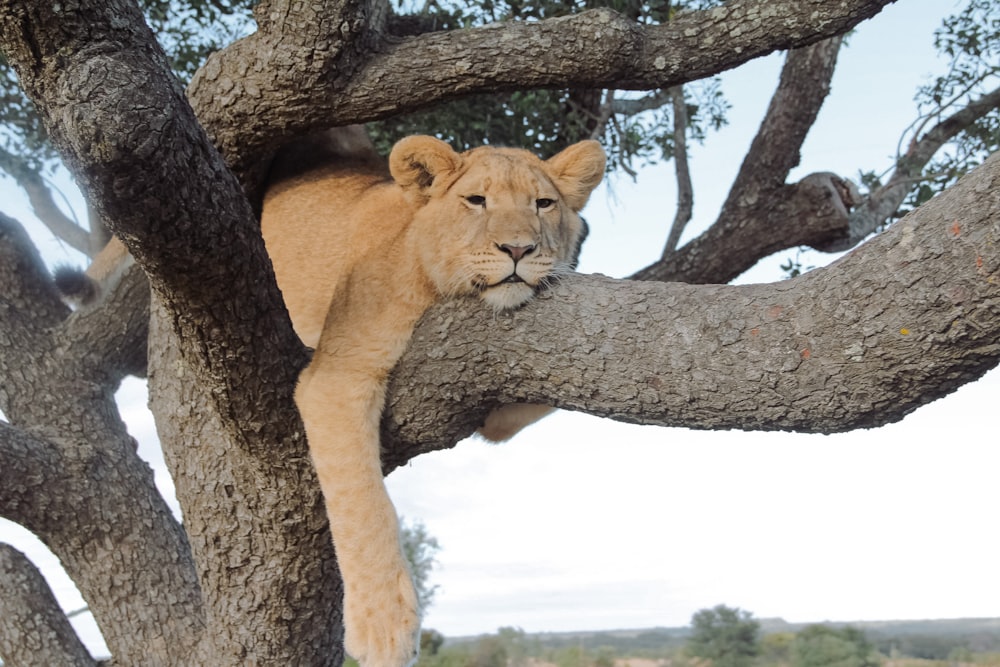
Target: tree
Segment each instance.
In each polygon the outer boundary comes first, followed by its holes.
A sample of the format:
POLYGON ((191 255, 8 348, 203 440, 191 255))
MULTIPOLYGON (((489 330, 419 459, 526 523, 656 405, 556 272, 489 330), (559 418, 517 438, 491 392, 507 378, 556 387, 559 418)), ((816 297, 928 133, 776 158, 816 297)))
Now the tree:
POLYGON ((418 608, 422 616, 433 600, 437 587, 429 584, 429 575, 435 564, 434 555, 440 548, 437 539, 430 535, 422 522, 416 521, 411 523, 401 520, 400 527, 401 543, 404 555, 410 567, 418 600, 418 608))
POLYGON ((696 656, 710 660, 713 667, 748 667, 759 652, 759 642, 760 626, 748 611, 718 605, 711 609, 704 609, 694 614, 691 621, 692 632, 687 642, 688 651, 696 656))
MULTIPOLYGON (((264 0, 253 8, 258 30, 212 53, 183 90, 138 7, 127 0, 78 0, 58 3, 0 0, 0 48, 41 118, 31 137, 47 137, 87 194, 95 219, 124 239, 137 263, 95 308, 71 312, 58 298, 47 270, 16 220, 0 214, 0 411, 0 512, 36 533, 56 553, 86 598, 117 665, 340 664, 340 582, 291 390, 308 354, 291 331, 255 222, 268 159, 286 141, 335 125, 378 120, 475 93, 541 89, 670 91, 774 50, 789 49, 779 88, 716 225, 626 282, 591 276, 568 276, 535 304, 499 318, 464 300, 442 304, 426 316, 393 376, 383 423, 383 466, 388 471, 424 451, 449 447, 471 432, 490 409, 509 401, 541 402, 633 422, 701 428, 782 429, 825 433, 887 423, 981 375, 1000 361, 1000 252, 996 190, 1000 161, 992 158, 835 266, 777 285, 730 288, 723 284, 765 253, 801 245, 838 249, 856 243, 894 216, 935 151, 997 106, 992 94, 967 84, 964 104, 944 106, 913 139, 891 175, 864 196, 830 173, 785 182, 826 91, 841 35, 880 10, 889 0, 802 1, 738 0, 653 21, 604 8, 531 20, 438 31, 397 20, 383 1, 310 3, 264 0), (112 402, 113 389, 126 374, 149 374, 152 406, 185 519, 181 525, 157 492, 112 402), (490 378, 503 367, 503 385, 490 378)), ((29 563, 2 546, 0 637, 18 637, 21 618, 52 629, 38 646, 0 640, 7 664, 91 664, 49 599, 13 582, 33 580, 29 563)))
POLYGON ((862 631, 853 627, 833 628, 822 625, 811 625, 800 631, 791 644, 792 667, 876 667, 879 663, 875 656, 874 648, 862 631))

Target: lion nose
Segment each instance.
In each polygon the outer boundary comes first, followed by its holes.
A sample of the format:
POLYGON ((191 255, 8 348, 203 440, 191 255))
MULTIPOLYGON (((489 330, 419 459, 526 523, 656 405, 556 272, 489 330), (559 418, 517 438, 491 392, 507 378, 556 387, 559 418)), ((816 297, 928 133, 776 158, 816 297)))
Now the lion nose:
POLYGON ((531 253, 535 249, 535 245, 520 246, 507 244, 502 244, 498 246, 500 250, 509 255, 516 262, 526 255, 531 253))

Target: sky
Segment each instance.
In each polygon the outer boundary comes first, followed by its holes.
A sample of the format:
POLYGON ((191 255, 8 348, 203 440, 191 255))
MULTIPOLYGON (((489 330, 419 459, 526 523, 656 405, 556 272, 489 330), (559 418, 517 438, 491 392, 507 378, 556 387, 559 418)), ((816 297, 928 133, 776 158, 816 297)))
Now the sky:
MULTIPOLYGON (((750 432, 707 432, 621 424, 580 414, 556 413, 500 447, 471 439, 451 450, 421 456, 386 479, 399 514, 423 522, 442 547, 430 582, 440 588, 424 624, 451 637, 491 632, 502 626, 518 626, 530 632, 685 626, 695 611, 721 603, 793 622, 1000 616, 1000 545, 995 531, 1000 450, 993 420, 1000 388, 997 370, 887 427, 830 436, 750 432)), ((790 177, 793 181, 813 171, 832 171, 850 178, 861 169, 888 169, 902 130, 915 118, 915 89, 947 66, 932 50, 932 34, 943 16, 961 5, 951 0, 901 0, 856 30, 840 57, 830 96, 804 146, 802 163, 790 177)), ((676 202, 671 164, 641 171, 636 182, 620 175, 596 192, 585 212, 591 229, 579 270, 623 277, 658 258, 676 202)), ((691 150, 696 212, 688 238, 713 221, 775 88, 783 56, 778 53, 722 75, 722 88, 731 105, 730 124, 691 150)), ((143 383, 129 379, 118 392, 123 415, 166 496, 173 488, 158 450, 143 383)), ((0 521, 0 538, 27 552, 44 571, 66 610, 85 605, 51 554, 22 528, 0 521)), ((752 269, 738 282, 767 282, 782 278, 778 265, 796 252, 788 250, 752 269)), ((27 223, 29 217, 10 181, 0 181, 4 210, 27 223)), ((65 248, 33 229, 44 254, 53 262, 75 260, 65 248)), ((88 615, 73 620, 94 650, 101 651, 100 637, 88 615)), ((801 261, 819 266, 834 258, 810 252, 801 261)), ((82 212, 77 194, 66 194, 82 212)))

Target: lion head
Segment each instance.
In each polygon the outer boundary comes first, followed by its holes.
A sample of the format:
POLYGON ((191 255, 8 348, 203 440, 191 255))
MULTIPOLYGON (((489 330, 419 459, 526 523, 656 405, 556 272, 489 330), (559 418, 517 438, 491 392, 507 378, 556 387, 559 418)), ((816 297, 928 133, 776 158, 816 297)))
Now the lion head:
POLYGON ((428 136, 412 136, 397 142, 389 157, 391 175, 417 207, 411 224, 418 240, 419 262, 436 289, 443 295, 478 294, 486 303, 499 310, 514 308, 529 300, 549 278, 571 268, 586 227, 578 214, 604 175, 605 154, 597 141, 582 141, 543 161, 528 151, 484 146, 459 154, 442 141, 428 136))

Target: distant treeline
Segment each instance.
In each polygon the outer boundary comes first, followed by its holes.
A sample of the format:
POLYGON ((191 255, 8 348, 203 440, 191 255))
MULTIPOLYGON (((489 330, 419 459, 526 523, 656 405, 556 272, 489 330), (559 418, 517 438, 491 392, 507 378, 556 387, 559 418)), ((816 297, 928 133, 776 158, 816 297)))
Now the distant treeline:
POLYGON ((420 667, 624 667, 629 659, 644 658, 664 667, 876 667, 936 667, 924 661, 932 661, 943 667, 1000 667, 1000 619, 980 619, 804 624, 792 624, 779 619, 754 619, 750 613, 721 606, 699 612, 692 619, 692 627, 560 633, 527 633, 515 627, 500 628, 496 634, 477 637, 446 638, 433 631, 425 632, 420 667))

